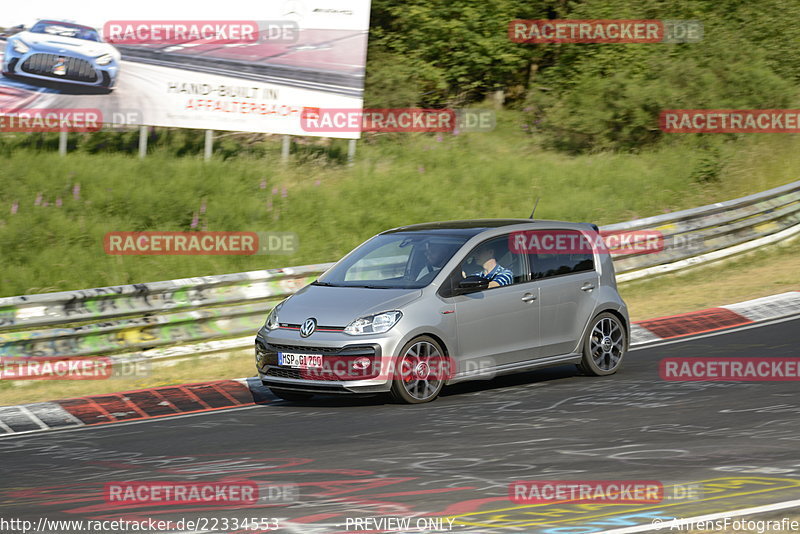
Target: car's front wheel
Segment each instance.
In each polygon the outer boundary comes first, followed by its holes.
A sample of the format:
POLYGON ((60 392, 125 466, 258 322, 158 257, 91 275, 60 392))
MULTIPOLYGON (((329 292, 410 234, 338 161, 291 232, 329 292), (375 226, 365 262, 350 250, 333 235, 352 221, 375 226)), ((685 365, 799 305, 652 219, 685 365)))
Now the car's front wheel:
POLYGON ((311 399, 313 396, 313 394, 298 392, 276 388, 269 387, 270 391, 276 396, 284 400, 291 401, 303 401, 311 399))
POLYGON ((410 341, 404 346, 395 362, 391 391, 391 397, 397 402, 412 404, 424 403, 434 400, 439 394, 443 386, 448 373, 448 360, 443 349, 436 340, 428 336, 420 336, 410 341))
POLYGON ((596 376, 610 375, 616 372, 622 364, 626 350, 626 332, 621 320, 615 314, 604 312, 595 317, 592 321, 583 342, 583 356, 581 362, 578 366, 584 373, 596 376))

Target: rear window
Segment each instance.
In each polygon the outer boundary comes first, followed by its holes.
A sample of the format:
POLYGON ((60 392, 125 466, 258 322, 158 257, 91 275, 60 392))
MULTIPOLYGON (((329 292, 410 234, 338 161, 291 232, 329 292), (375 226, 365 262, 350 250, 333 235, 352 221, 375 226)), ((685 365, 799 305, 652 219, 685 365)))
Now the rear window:
MULTIPOLYGON (((529 254, 529 260, 531 265, 532 277, 535 280, 595 270, 594 259, 592 251, 572 250, 568 251, 552 253, 533 253, 529 254)), ((574 234, 579 237, 580 232, 569 230, 558 230, 559 234, 574 234)))

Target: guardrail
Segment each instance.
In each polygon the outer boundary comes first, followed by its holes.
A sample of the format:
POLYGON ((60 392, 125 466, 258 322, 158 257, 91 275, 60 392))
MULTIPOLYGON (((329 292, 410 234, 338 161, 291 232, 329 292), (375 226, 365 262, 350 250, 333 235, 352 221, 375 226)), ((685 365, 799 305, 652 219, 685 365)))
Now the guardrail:
POLYGON ((682 269, 710 261, 714 261, 792 236, 800 231, 800 180, 783 186, 737 199, 682 211, 605 226, 601 229, 606 232, 633 232, 639 230, 657 230, 663 237, 664 251, 653 254, 619 256, 614 258, 618 282, 624 282, 682 269))
POLYGON ((254 332, 274 303, 311 282, 331 264, 324 264, 141 284, 24 296, 0 298, 0 357, 42 357, 87 356, 148 350, 169 345, 193 343, 213 339, 222 339, 254 332))
MULTIPOLYGON (((314 265, 65 292, 0 298, 0 357, 69 357, 107 355, 115 359, 170 359, 250 347, 254 334, 276 302, 308 284, 333 264, 314 265)), ((657 230, 664 236, 664 249, 657 253, 614 257, 618 281, 625 282, 685 268, 722 258, 797 235, 800 231, 800 185, 799 181, 772 190, 717 204, 606 226, 600 229, 605 232, 627 232, 639 230, 657 230)))

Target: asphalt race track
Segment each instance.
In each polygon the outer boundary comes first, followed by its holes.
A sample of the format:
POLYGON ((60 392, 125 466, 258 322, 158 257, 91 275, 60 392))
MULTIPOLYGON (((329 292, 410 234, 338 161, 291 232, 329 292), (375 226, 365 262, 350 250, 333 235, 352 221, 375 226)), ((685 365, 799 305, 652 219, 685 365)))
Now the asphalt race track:
POLYGON ((604 378, 583 377, 570 366, 451 387, 432 404, 408 406, 390 404, 381 399, 318 398, 306 405, 275 400, 262 405, 196 415, 0 439, 1 516, 31 519, 197 518, 278 517, 281 532, 354 532, 353 518, 382 517, 444 519, 442 528, 402 532, 597 532, 616 528, 793 500, 800 497, 800 409, 796 382, 669 382, 659 379, 658 362, 664 357, 796 357, 800 339, 800 318, 644 348, 631 352, 620 374, 604 378), (146 505, 122 507, 104 502, 104 482, 134 481, 256 481, 262 489, 262 502, 251 507, 146 505), (665 485, 665 500, 657 504, 513 504, 507 496, 510 482, 528 479, 561 480, 658 480, 665 485), (266 492, 265 487, 293 487, 293 495, 266 492), (687 498, 686 487, 697 490, 687 498))

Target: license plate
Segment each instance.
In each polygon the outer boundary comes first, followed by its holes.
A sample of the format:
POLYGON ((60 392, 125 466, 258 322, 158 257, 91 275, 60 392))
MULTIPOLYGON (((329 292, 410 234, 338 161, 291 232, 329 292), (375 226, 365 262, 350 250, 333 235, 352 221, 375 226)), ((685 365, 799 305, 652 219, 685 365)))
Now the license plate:
POLYGON ((300 369, 313 369, 322 368, 322 355, 306 354, 279 352, 278 355, 278 366, 300 369))
POLYGON ((59 58, 57 63, 55 64, 53 68, 53 72, 54 74, 62 76, 66 74, 66 70, 65 59, 61 58, 59 58))

